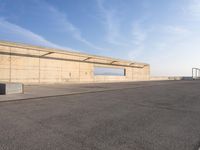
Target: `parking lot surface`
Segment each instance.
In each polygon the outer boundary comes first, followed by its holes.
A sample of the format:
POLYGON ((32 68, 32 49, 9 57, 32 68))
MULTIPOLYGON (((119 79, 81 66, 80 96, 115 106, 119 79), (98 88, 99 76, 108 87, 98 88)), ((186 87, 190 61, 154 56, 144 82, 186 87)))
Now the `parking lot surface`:
POLYGON ((67 85, 43 85, 25 86, 25 95, 0 96, 0 149, 3 150, 79 150, 198 150, 200 143, 200 81, 160 81, 158 82, 135 82, 125 83, 93 84, 79 84, 71 86, 67 85))

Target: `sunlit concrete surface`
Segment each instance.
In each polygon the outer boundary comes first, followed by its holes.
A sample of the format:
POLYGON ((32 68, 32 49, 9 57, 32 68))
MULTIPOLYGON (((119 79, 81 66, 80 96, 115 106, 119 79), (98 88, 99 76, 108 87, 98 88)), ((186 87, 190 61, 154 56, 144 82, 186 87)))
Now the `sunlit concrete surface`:
MULTIPOLYGON (((14 149, 16 150, 29 149, 33 150, 38 149, 54 149, 85 150, 143 150, 192 150, 198 149, 200 142, 200 91, 200 81, 161 81, 157 82, 141 82, 98 84, 79 84, 71 86, 65 85, 25 86, 25 94, 31 96, 30 99, 21 95, 15 95, 19 100, 13 101, 0 102, 0 149, 7 150, 14 149)), ((1 96, 1 100, 6 99, 6 96, 1 96)))
POLYGON ((9 42, 0 41, 0 81, 7 82, 14 82, 30 84, 55 83, 82 83, 111 82, 134 81, 145 81, 149 80, 150 74, 150 65, 145 63, 141 63, 133 61, 124 60, 113 58, 82 53, 65 50, 61 50, 22 44, 9 42), (123 70, 122 75, 117 75, 112 73, 108 75, 95 75, 95 68, 99 67, 103 68, 118 69, 123 70))

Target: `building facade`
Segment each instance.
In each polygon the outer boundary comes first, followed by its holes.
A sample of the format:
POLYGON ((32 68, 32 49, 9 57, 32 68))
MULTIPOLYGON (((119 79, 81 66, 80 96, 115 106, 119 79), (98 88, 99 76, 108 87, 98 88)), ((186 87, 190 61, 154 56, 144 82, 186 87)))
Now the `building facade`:
POLYGON ((100 56, 84 54, 82 53, 68 51, 27 45, 23 44, 7 42, 0 41, 0 82, 18 82, 26 84, 32 84, 55 83, 70 83, 101 82, 112 82, 135 81, 144 81, 149 80, 150 74, 150 68, 149 64, 129 61, 100 56), (110 73, 108 74, 96 74, 95 70, 99 68, 106 70, 108 68, 114 70, 124 70, 123 76, 122 74, 118 75, 110 73))

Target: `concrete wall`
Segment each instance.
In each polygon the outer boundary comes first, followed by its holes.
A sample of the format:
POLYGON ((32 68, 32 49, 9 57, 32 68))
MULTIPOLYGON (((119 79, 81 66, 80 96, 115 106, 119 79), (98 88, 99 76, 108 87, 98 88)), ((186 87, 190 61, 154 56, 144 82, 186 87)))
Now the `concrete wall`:
POLYGON ((54 53, 50 54, 51 58, 41 57, 47 54, 47 52, 41 50, 33 47, 23 46, 19 47, 12 44, 0 44, 0 81, 7 82, 16 82, 36 84, 41 83, 56 83, 87 82, 106 82, 129 81, 138 81, 149 80, 150 69, 148 64, 141 67, 132 67, 121 65, 115 66, 110 64, 104 65, 88 62, 80 62, 77 60, 82 60, 83 55, 66 55, 58 53, 54 53), (95 65, 106 67, 122 68, 126 68, 126 76, 95 76, 93 72, 95 65), (68 58, 71 61, 67 61, 68 58))

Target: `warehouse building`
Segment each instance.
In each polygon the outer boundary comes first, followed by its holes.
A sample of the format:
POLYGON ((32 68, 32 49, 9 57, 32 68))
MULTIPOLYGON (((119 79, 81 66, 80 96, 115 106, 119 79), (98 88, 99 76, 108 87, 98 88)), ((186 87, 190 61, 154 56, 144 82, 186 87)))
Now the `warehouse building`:
POLYGON ((56 83, 70 83, 101 82, 111 82, 134 81, 142 81, 149 80, 150 72, 150 66, 145 63, 141 63, 123 60, 106 57, 85 54, 77 52, 73 52, 65 50, 60 50, 54 49, 15 43, 0 41, 0 82, 18 82, 28 84, 56 83))

